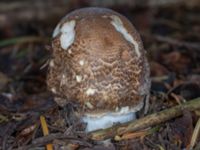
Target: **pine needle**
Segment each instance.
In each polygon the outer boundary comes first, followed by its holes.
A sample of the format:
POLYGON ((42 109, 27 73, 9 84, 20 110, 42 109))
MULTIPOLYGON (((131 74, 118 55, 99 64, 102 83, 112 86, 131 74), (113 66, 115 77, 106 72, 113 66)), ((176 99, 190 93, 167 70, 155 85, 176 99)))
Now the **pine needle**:
MULTIPOLYGON (((49 132, 47 124, 44 116, 41 115, 40 118, 41 125, 43 132, 44 137, 45 136, 49 134, 49 132)), ((46 147, 47 150, 53 150, 53 148, 52 144, 47 144, 46 147)))

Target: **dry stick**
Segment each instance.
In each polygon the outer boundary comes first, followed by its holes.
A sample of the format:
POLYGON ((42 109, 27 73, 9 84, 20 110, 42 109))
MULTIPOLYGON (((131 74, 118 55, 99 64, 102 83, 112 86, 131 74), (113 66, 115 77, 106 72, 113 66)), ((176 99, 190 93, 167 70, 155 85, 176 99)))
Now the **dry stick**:
POLYGON ((199 109, 200 109, 200 97, 193 100, 187 102, 181 105, 178 105, 168 109, 155 113, 151 114, 140 119, 123 124, 116 125, 112 127, 105 129, 94 131, 90 133, 89 132, 89 137, 93 140, 104 140, 115 136, 116 135, 121 135, 125 133, 131 132, 149 127, 159 124, 176 117, 180 116, 183 112, 183 110, 193 111, 199 109))
MULTIPOLYGON (((189 42, 184 41, 180 41, 176 39, 168 37, 157 35, 153 36, 154 39, 161 42, 165 42, 171 44, 172 45, 181 46, 194 49, 198 49, 196 50, 200 49, 200 44, 199 43, 189 42)), ((151 37, 152 39, 152 36, 151 37)))

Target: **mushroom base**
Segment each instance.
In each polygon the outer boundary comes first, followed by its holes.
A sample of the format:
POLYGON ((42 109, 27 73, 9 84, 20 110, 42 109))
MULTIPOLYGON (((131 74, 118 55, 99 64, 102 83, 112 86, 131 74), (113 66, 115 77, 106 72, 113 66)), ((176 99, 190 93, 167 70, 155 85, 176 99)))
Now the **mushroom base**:
POLYGON ((86 132, 95 131, 93 130, 104 129, 110 127, 117 123, 123 123, 133 120, 137 119, 136 118, 136 112, 130 112, 122 113, 122 114, 118 112, 119 113, 113 112, 109 112, 111 113, 107 113, 103 115, 99 116, 98 115, 94 116, 87 115, 83 116, 82 121, 87 124, 86 128, 86 132))

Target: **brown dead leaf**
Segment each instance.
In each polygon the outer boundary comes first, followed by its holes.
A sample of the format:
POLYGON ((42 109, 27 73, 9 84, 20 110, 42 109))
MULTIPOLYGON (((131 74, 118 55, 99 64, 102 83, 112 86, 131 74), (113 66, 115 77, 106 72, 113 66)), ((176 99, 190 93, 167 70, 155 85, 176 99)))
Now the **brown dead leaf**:
POLYGON ((151 75, 152 77, 165 76, 169 74, 169 71, 166 69, 168 68, 166 68, 162 65, 157 62, 153 61, 151 63, 150 61, 151 75))
POLYGON ((181 144, 184 149, 190 142, 191 137, 193 133, 193 121, 191 112, 187 111, 184 111, 183 116, 175 119, 174 122, 173 122, 170 124, 174 137, 171 137, 175 139, 175 140, 173 141, 178 143, 180 140, 182 144, 181 144))
POLYGON ((164 64, 171 70, 175 72, 182 73, 188 72, 188 70, 190 67, 190 65, 191 61, 189 57, 177 51, 172 51, 174 52, 171 52, 167 54, 163 54, 161 55, 161 59, 163 63, 164 64))
POLYGON ((11 81, 11 79, 3 73, 1 71, 0 73, 0 91, 4 89, 7 84, 11 81))

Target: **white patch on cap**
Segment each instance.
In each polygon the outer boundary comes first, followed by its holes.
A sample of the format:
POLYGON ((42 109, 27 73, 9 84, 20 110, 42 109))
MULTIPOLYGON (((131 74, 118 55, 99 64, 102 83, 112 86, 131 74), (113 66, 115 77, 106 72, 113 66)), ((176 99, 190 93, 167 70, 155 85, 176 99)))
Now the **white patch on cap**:
POLYGON ((49 62, 50 67, 54 67, 55 65, 53 60, 50 60, 50 64, 49 62))
POLYGON ((122 21, 121 20, 118 16, 113 15, 111 16, 110 16, 112 20, 111 23, 115 28, 115 29, 123 35, 125 39, 134 45, 135 47, 136 54, 137 54, 139 58, 141 54, 139 50, 139 46, 137 42, 137 40, 136 42, 133 38, 128 32, 124 26, 122 21))
POLYGON ((60 86, 68 84, 67 83, 67 79, 65 74, 62 74, 60 82, 60 86))
POLYGON ((55 88, 51 88, 51 91, 54 93, 56 93, 56 89, 55 88))
POLYGON ((85 105, 90 109, 94 109, 94 107, 90 102, 86 102, 85 105))
POLYGON ((89 96, 94 95, 96 91, 96 89, 90 88, 88 88, 86 92, 86 95, 89 96))
POLYGON ((84 64, 84 60, 80 60, 79 63, 82 67, 84 64))
POLYGON ((76 75, 76 80, 77 82, 81 82, 82 80, 82 76, 80 75, 76 75))
POLYGON ((75 25, 75 20, 71 20, 71 21, 64 23, 61 28, 60 31, 61 32, 60 41, 62 49, 67 50, 68 47, 74 42, 75 36, 75 29, 74 31, 75 25))
POLYGON ((64 74, 62 74, 62 78, 66 78, 66 75, 64 74))
POLYGON ((71 49, 69 49, 68 52, 70 55, 72 53, 71 49))
POLYGON ((120 108, 121 109, 117 108, 116 107, 116 111, 112 112, 108 112, 100 114, 96 114, 92 113, 86 114, 83 116, 82 121, 87 124, 86 129, 87 132, 93 131, 95 130, 108 128, 112 126, 117 123, 124 123, 133 120, 137 119, 136 118, 136 112, 142 109, 144 103, 142 100, 138 105, 132 108, 128 107, 128 106, 120 108))
POLYGON ((55 38, 60 32, 60 24, 58 24, 54 30, 53 33, 52 37, 55 38))

